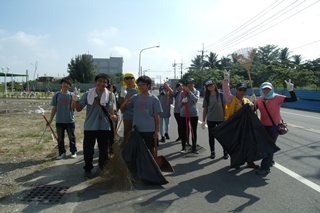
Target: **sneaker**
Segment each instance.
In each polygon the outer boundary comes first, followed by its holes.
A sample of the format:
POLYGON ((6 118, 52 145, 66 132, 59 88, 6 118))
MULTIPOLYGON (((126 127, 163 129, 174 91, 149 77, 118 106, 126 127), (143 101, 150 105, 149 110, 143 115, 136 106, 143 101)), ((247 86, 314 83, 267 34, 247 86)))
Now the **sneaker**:
POLYGON ((167 134, 169 133, 165 133, 165 135, 164 135, 166 139, 170 139, 169 135, 167 134))
POLYGON ((251 168, 258 169, 259 167, 259 165, 258 165, 253 162, 247 162, 246 168, 247 166, 247 168, 251 168))
POLYGON ((181 138, 179 137, 174 141, 176 142, 181 140, 181 138))
POLYGON ((59 160, 63 159, 66 155, 67 154, 63 153, 56 158, 58 160, 59 160))
POLYGON ((185 148, 181 148, 183 149, 179 152, 182 154, 188 153, 187 152, 185 148))
POLYGON ((192 150, 192 153, 197 154, 199 154, 199 151, 197 150, 192 150))
POLYGON ((229 156, 228 155, 226 152, 224 152, 223 159, 228 159, 229 156))
POLYGON ((77 153, 75 152, 73 153, 71 153, 71 158, 76 158, 77 157, 77 153))
POLYGON ((160 142, 164 142, 163 143, 165 142, 165 138, 166 137, 162 136, 160 142))
POLYGON ((216 155, 215 152, 211 152, 211 155, 209 156, 211 159, 215 159, 216 155))
POLYGON ((270 173, 270 169, 258 169, 260 170, 256 171, 256 174, 259 175, 268 175, 266 174, 270 173))

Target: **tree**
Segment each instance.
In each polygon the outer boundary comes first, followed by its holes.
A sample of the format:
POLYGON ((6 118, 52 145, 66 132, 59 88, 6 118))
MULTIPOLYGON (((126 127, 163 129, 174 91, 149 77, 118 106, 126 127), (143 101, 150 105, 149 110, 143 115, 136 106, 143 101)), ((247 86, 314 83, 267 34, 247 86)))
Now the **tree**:
POLYGON ((73 60, 73 57, 68 65, 68 69, 69 77, 73 79, 73 81, 77 81, 81 83, 89 83, 93 81, 94 79, 94 72, 93 72, 96 68, 93 63, 93 56, 88 54, 84 54, 80 55, 77 55, 73 60))
POLYGON ((274 62, 278 61, 279 57, 279 47, 278 49, 276 45, 267 45, 263 47, 259 47, 256 54, 256 58, 263 64, 268 65, 274 62))
POLYGON ((202 59, 201 55, 197 55, 194 59, 191 60, 192 64, 190 65, 190 69, 198 69, 198 70, 202 68, 202 59))

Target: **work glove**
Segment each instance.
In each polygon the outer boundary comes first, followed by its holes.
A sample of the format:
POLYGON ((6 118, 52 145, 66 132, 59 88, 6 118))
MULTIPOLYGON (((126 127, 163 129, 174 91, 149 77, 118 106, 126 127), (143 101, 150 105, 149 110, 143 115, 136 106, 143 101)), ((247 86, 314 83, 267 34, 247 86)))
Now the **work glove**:
POLYGON ((224 70, 224 80, 228 80, 229 82, 230 78, 230 70, 229 72, 226 70, 224 70))
POLYGON ((182 103, 187 103, 188 102, 188 98, 186 97, 182 99, 182 103))
POLYGON ((121 89, 120 96, 121 97, 125 98, 127 94, 126 87, 122 87, 121 89))
POLYGON ((80 89, 77 89, 75 86, 74 91, 72 94, 72 97, 74 101, 79 101, 80 97, 80 89))
POLYGON ((256 95, 254 94, 250 96, 250 100, 253 104, 256 100, 256 95))
POLYGON ((206 122, 204 120, 201 125, 201 128, 204 129, 205 129, 206 122))
POLYGON ((289 79, 289 81, 284 80, 287 85, 287 89, 289 92, 293 91, 294 84, 291 83, 291 79, 289 79))

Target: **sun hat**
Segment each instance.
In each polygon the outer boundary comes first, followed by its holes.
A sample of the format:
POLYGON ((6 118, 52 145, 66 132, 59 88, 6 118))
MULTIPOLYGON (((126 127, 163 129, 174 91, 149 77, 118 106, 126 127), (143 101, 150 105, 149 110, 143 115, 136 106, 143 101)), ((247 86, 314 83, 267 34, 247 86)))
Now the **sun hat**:
POLYGON ((209 81, 205 82, 205 86, 211 85, 215 84, 213 80, 207 80, 209 81))
POLYGON ((269 82, 265 82, 261 84, 260 88, 263 89, 267 88, 272 89, 273 89, 273 87, 271 83, 269 82))
POLYGON ((246 84, 241 82, 242 83, 238 83, 236 86, 236 89, 243 88, 247 88, 247 85, 246 84))
POLYGON ((190 83, 194 83, 194 79, 192 78, 187 78, 186 80, 186 84, 190 83))

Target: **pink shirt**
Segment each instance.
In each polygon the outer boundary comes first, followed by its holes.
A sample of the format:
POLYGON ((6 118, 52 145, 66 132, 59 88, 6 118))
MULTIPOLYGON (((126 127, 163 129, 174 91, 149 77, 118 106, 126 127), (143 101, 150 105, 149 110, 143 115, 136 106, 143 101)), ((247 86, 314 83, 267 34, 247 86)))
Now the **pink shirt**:
POLYGON ((261 123, 265 126, 272 126, 273 124, 268 115, 264 105, 263 103, 264 101, 270 115, 275 123, 276 124, 280 123, 282 119, 280 114, 280 110, 282 103, 283 103, 286 96, 281 95, 277 94, 273 99, 265 100, 264 100, 260 97, 256 100, 255 104, 257 105, 259 110, 261 114, 261 119, 260 117, 261 123))

